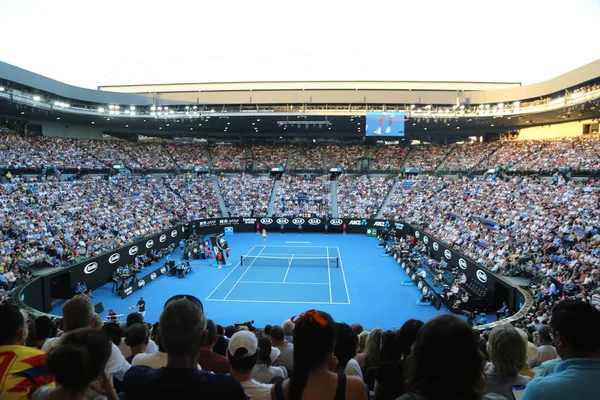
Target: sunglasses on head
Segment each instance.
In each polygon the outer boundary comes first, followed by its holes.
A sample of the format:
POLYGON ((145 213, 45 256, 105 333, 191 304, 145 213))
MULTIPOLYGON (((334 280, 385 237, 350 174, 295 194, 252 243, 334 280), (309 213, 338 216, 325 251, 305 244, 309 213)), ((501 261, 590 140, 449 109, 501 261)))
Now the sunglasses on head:
POLYGON ((195 296, 184 294, 179 294, 181 295, 176 295, 168 299, 164 305, 163 309, 164 308, 170 303, 176 300, 185 299, 189 300, 190 301, 196 305, 202 310, 203 310, 203 305, 201 301, 197 298, 195 296))

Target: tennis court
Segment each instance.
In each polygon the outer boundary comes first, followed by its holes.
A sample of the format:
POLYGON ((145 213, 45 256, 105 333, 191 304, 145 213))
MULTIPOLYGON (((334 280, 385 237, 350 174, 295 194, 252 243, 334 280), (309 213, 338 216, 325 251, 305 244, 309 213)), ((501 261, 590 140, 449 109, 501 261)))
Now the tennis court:
POLYGON ((338 246, 292 245, 276 245, 264 244, 253 246, 247 253, 242 255, 231 271, 207 297, 205 301, 306 304, 351 304, 340 250, 338 246))

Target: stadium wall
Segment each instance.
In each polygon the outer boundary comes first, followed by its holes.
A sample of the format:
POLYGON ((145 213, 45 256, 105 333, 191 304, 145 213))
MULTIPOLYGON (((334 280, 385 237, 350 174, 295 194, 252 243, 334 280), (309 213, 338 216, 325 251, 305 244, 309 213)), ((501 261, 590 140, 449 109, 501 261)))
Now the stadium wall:
POLYGON ((519 131, 518 140, 539 140, 557 138, 563 138, 581 136, 583 133, 583 124, 591 124, 598 123, 591 120, 581 121, 566 122, 564 123, 525 128, 520 130, 519 131))
POLYGON ((90 126, 71 124, 52 122, 41 122, 43 136, 69 138, 92 139, 103 140, 103 133, 102 129, 90 126))

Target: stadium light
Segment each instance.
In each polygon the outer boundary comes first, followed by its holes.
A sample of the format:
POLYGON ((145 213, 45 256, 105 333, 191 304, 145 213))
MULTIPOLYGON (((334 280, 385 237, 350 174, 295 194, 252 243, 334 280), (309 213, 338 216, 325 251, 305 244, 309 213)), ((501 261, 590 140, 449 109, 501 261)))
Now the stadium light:
POLYGON ((513 106, 518 107, 520 106, 520 101, 515 101, 513 104, 513 106))
POLYGON ((130 106, 130 110, 133 111, 136 109, 135 106, 130 106))
POLYGON ((415 108, 415 105, 411 105, 410 108, 413 109, 415 108))
POLYGON ((125 114, 129 114, 130 112, 130 110, 125 110, 125 114))
POLYGON ((120 108, 120 106, 119 105, 115 105, 114 109, 115 108, 117 110, 121 109, 120 108))
POLYGON ((102 113, 106 111, 105 110, 103 107, 100 107, 98 110, 98 112, 102 113))
POLYGON ((109 105, 109 109, 112 110, 114 109, 114 105, 109 105))
POLYGON ((135 111, 131 111, 130 114, 132 116, 136 115, 136 112, 135 111))
POLYGON ((41 99, 41 97, 36 95, 36 96, 33 97, 33 100, 36 101, 40 101, 41 99))
POLYGON ((155 105, 154 107, 153 105, 151 108, 151 111, 155 111, 156 109, 155 105))
POLYGON ((5 90, 5 88, 1 86, 0 87, 0 92, 6 91, 5 90))

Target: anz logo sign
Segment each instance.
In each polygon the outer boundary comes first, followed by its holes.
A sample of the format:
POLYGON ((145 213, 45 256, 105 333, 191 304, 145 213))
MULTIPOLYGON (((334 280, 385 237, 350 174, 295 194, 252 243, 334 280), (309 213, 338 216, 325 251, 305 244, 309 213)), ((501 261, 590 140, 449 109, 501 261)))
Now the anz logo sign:
POLYGON ((444 254, 445 258, 449 260, 450 258, 451 260, 451 255, 452 255, 450 251, 451 250, 446 249, 444 252, 444 254))
POLYGON ((374 222, 373 226, 378 227, 385 227, 386 222, 384 221, 377 221, 375 222, 374 222))
POLYGON ((128 252, 130 256, 131 255, 132 256, 137 254, 139 249, 138 250, 138 246, 134 246, 130 248, 128 252))
POLYGON ((311 225, 319 225, 321 223, 321 219, 317 218, 312 218, 308 220, 308 223, 311 225))
POLYGON ((153 240, 149 240, 147 241, 145 246, 149 249, 153 247, 154 243, 154 241, 153 240))
POLYGON ((293 224, 298 225, 303 225, 306 221, 302 218, 294 218, 292 221, 293 224))
POLYGON ((329 221, 330 224, 334 226, 338 226, 343 224, 343 220, 338 218, 334 218, 329 221))
POLYGON ((262 218, 260 221, 260 223, 265 225, 269 225, 273 223, 273 219, 269 218, 262 218))
POLYGON ((87 264, 84 268, 84 273, 87 274, 91 274, 97 270, 98 268, 98 264, 95 262, 94 262, 87 264))
POLYGON ((487 279, 487 274, 483 271, 479 269, 478 271, 477 269, 476 275, 479 281, 483 283, 486 283, 488 278, 487 279))
POLYGON ((277 224, 281 225, 285 225, 289 223, 289 219, 285 218, 279 218, 276 220, 277 224))
POLYGON ((111 255, 108 260, 110 264, 113 264, 119 261, 120 257, 120 255, 119 253, 115 253, 111 255))

